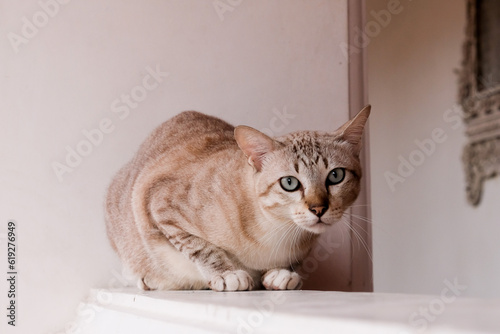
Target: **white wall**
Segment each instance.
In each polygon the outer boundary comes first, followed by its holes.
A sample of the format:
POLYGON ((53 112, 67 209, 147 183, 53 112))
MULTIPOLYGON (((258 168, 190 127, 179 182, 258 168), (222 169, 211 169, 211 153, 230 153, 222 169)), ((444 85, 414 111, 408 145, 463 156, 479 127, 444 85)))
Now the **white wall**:
MULTIPOLYGON (((8 219, 15 219, 18 231, 18 333, 52 333, 61 330, 75 318, 77 305, 91 287, 117 286, 113 272, 120 272, 120 266, 106 239, 103 218, 103 202, 105 190, 115 172, 131 158, 140 144, 153 128, 180 111, 193 109, 223 117, 232 123, 247 124, 279 134, 299 129, 333 130, 348 118, 347 63, 338 44, 346 39, 347 2, 321 0, 307 1, 221 1, 236 4, 219 17, 211 1, 178 0, 120 1, 115 0, 59 1, 68 3, 58 5, 54 0, 40 0, 51 16, 46 15, 38 1, 1 1, 0 48, 1 59, 0 96, 0 158, 0 213, 3 234, 8 219), (54 162, 67 166, 68 148, 90 152, 79 161, 73 156, 71 171, 57 176, 53 168, 54 162), (132 93, 139 101, 124 118, 127 108, 124 99, 132 93), (156 68, 170 74, 154 82, 147 74, 156 68), (86 146, 83 131, 92 131, 96 145, 86 146), (295 118, 277 118, 275 112, 285 110, 295 118), (93 130, 100 126, 108 132, 101 137, 93 130), (38 28, 28 26, 37 19, 38 28), (144 90, 144 79, 149 90, 144 90)), ((2 278, 0 302, 6 304, 6 282, 2 278)), ((5 247, 2 241, 2 264, 5 260, 5 247)), ((1 328, 7 328, 2 314, 1 328)))
MULTIPOLYGON (((479 297, 500 297, 500 207, 497 202, 500 197, 500 177, 486 182, 482 202, 479 207, 473 208, 466 203, 464 176, 461 160, 462 148, 466 140, 462 128, 456 120, 457 76, 454 71, 460 67, 465 25, 465 1, 447 0, 437 1, 429 0, 411 1, 401 0, 402 11, 392 16, 391 22, 372 38, 368 47, 369 98, 374 107, 370 125, 374 268, 375 291, 423 293, 440 293, 445 286, 444 279, 467 286, 461 295, 479 297), (392 190, 385 178, 388 171, 397 175, 401 156, 407 160, 419 148, 415 142, 432 138, 432 132, 437 128, 442 129, 442 142, 435 144, 435 150, 402 182, 396 182, 392 190)), ((367 20, 373 22, 374 16, 369 12, 387 9, 388 0, 367 1, 367 20)))

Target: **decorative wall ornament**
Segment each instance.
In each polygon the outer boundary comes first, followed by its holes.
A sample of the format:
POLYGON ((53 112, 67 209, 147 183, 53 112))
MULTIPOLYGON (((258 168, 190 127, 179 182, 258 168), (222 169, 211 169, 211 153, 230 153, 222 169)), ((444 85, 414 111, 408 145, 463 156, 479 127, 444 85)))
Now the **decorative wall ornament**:
POLYGON ((468 0, 468 21, 466 31, 467 38, 464 47, 463 67, 460 73, 459 99, 464 113, 463 118, 466 128, 468 142, 465 146, 462 158, 465 170, 467 187, 466 188, 468 202, 475 206, 480 203, 483 185, 485 180, 500 174, 500 19, 500 1, 494 0, 468 0))

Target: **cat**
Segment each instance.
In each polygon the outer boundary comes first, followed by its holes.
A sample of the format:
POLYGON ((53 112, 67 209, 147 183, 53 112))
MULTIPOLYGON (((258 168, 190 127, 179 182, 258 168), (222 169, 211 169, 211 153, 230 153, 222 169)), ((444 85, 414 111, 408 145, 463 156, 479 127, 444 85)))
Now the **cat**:
POLYGON ((109 187, 105 204, 107 233, 111 244, 125 266, 137 277, 139 289, 151 290, 211 289, 217 291, 235 291, 262 288, 274 290, 300 289, 303 280, 295 270, 308 254, 316 238, 330 226, 337 222, 359 194, 362 172, 359 158, 362 134, 370 112, 369 104, 351 120, 332 133, 313 131, 299 131, 274 139, 248 126, 233 126, 220 119, 193 111, 184 112, 163 123, 146 139, 133 159, 118 172, 109 187))

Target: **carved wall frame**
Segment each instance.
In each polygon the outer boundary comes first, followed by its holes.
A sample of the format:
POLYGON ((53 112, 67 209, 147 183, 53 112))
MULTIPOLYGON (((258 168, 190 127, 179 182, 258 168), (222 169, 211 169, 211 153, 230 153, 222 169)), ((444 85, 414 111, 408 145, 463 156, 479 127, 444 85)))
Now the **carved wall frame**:
POLYGON ((463 65, 460 75, 459 99, 464 113, 463 120, 465 124, 468 141, 464 148, 462 160, 465 167, 467 200, 475 207, 480 203, 484 181, 500 174, 500 83, 495 83, 486 75, 479 75, 478 45, 478 19, 477 6, 480 0, 467 0, 468 19, 466 31, 466 41, 464 45, 464 54, 463 65))

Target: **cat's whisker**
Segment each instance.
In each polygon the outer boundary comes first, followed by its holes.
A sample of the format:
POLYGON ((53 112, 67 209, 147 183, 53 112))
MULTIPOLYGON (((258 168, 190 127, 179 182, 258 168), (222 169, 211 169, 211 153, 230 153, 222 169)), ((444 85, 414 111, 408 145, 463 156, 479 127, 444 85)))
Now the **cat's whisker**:
MULTIPOLYGON (((379 231, 381 231, 389 235, 391 234, 386 229, 382 228, 380 224, 378 224, 374 221, 373 220, 366 217, 354 214, 351 214, 351 217, 355 218, 368 224, 373 228, 375 228, 379 231)), ((358 222, 356 222, 357 225, 361 224, 358 222)), ((352 220, 351 218, 351 220, 355 222, 355 220, 352 220)), ((349 214, 346 215, 349 216, 349 214)))
MULTIPOLYGON (((349 223, 350 222, 346 222, 347 225, 349 229, 356 238, 358 242, 358 246, 359 244, 363 245, 364 250, 365 250, 371 264, 373 265, 373 255, 367 243, 362 237, 359 233, 359 232, 354 229, 349 223)), ((373 273, 372 273, 370 278, 373 284, 373 273)))
POLYGON ((359 222, 357 221, 360 221, 368 224, 373 225, 373 221, 370 219, 366 217, 354 214, 348 212, 344 212, 342 216, 342 219, 346 219, 350 222, 354 224, 355 223, 358 225, 356 226, 361 226, 359 222))
POLYGON ((352 234, 350 232, 349 236, 354 235, 355 238, 358 243, 358 247, 362 246, 366 252, 371 262, 373 263, 372 253, 371 252, 367 242, 364 239, 361 235, 359 231, 356 231, 351 224, 352 222, 344 220, 341 222, 343 222, 352 234))
POLYGON ((363 232, 368 235, 368 229, 361 225, 363 224, 353 220, 348 221, 350 222, 352 226, 354 226, 358 229, 359 229, 363 232))
MULTIPOLYGON (((387 231, 378 224, 374 223, 372 219, 358 215, 354 214, 350 214, 346 212, 342 218, 345 219, 344 222, 348 226, 351 231, 353 225, 358 229, 363 230, 361 231, 368 235, 367 227, 366 228, 363 226, 363 222, 369 224, 370 224, 370 228, 377 228, 378 231, 381 231, 389 235, 391 235, 387 231), (355 217, 357 219, 351 219, 355 217)), ((370 256, 369 255, 370 259, 373 263, 372 254, 367 252, 370 256)), ((372 241, 372 242, 376 243, 376 240, 372 241)), ((359 234, 361 232, 355 231, 359 234)), ((365 248, 369 248, 366 245, 365 248)), ((361 239, 364 240, 366 239, 361 239)))
POLYGON ((274 226, 273 226, 260 241, 262 243, 267 243, 271 238, 275 237, 275 233, 282 229, 284 229, 288 226, 284 224, 278 224, 274 226))
MULTIPOLYGON (((353 217, 363 221, 370 224, 372 223, 369 220, 361 219, 365 217, 363 217, 354 215, 345 214, 347 215, 343 215, 344 223, 348 225, 348 226, 352 231, 352 227, 354 226, 359 229, 361 229, 365 234, 369 234, 368 233, 367 229, 364 228, 361 223, 358 222, 354 219, 352 219, 353 217)), ((356 232, 360 233, 357 231, 356 231, 356 232)))
POLYGON ((278 224, 269 231, 265 237, 261 239, 261 243, 266 244, 274 239, 279 232, 288 228, 288 225, 286 224, 278 224))
POLYGON ((372 253, 368 244, 359 233, 359 232, 353 229, 353 233, 357 236, 359 242, 360 242, 367 254, 371 263, 373 263, 373 260, 372 253))
POLYGON ((294 263, 300 262, 298 261, 297 254, 296 249, 297 249, 296 245, 299 241, 300 242, 301 237, 303 237, 303 232, 301 228, 297 226, 296 226, 294 230, 294 234, 290 248, 290 254, 293 254, 294 259, 293 263, 291 257, 290 260, 290 266, 292 267, 294 263))
POLYGON ((287 252, 288 254, 288 262, 290 265, 292 261, 293 251, 293 247, 295 243, 295 236, 296 230, 294 227, 291 232, 291 236, 289 240, 289 249, 291 249, 287 252))
MULTIPOLYGON (((339 227, 343 225, 336 225, 337 229, 339 229, 341 233, 340 234, 342 238, 341 243, 343 244, 345 241, 345 236, 343 232, 342 234, 342 229, 339 227)), ((340 220, 338 221, 342 223, 343 223, 344 216, 342 216, 340 220)))
POLYGON ((351 214, 352 217, 370 224, 373 224, 373 220, 366 217, 354 214, 351 214))
POLYGON ((295 243, 295 228, 293 228, 291 232, 291 238, 288 240, 290 240, 289 245, 288 258, 288 263, 290 264, 292 263, 293 251, 293 247, 295 243))
POLYGON ((277 257, 278 253, 279 255, 279 250, 281 245, 283 241, 287 239, 288 234, 292 231, 295 225, 293 224, 289 224, 291 225, 284 225, 287 226, 287 227, 284 233, 280 236, 278 241, 275 246, 270 253, 269 262, 272 262, 273 258, 277 257))
POLYGON ((297 252, 296 254, 297 245, 300 240, 303 231, 299 226, 295 225, 292 231, 292 234, 290 240, 290 252, 289 250, 290 257, 290 261, 291 263, 292 254, 296 261, 297 252))
MULTIPOLYGON (((295 233, 296 229, 296 225, 294 223, 288 231, 287 229, 287 232, 283 239, 280 242, 285 244, 283 245, 285 248, 287 241, 292 249, 293 245, 293 240, 295 233)), ((286 253, 288 254, 288 262, 290 262, 291 256, 291 252, 287 251, 286 253)), ((276 250, 278 256, 279 249, 281 245, 278 245, 278 247, 276 250)))
POLYGON ((351 208, 360 207, 370 207, 373 205, 369 204, 353 204, 352 203, 351 208))
MULTIPOLYGON (((347 226, 348 228, 348 232, 350 231, 349 228, 350 223, 349 218, 350 217, 342 216, 341 220, 339 221, 341 222, 343 226, 347 226)), ((345 229, 341 229, 342 241, 343 244, 345 241, 345 232, 344 234, 345 229)), ((348 235, 348 239, 351 240, 351 236, 349 232, 348 235)))
MULTIPOLYGON (((274 239, 275 239, 277 234, 284 230, 289 226, 285 224, 277 224, 277 225, 273 227, 270 231, 268 231, 264 237, 259 240, 258 241, 259 244, 265 247, 268 247, 270 242, 274 239)), ((243 251, 243 253, 245 253, 249 251, 252 251, 255 247, 256 246, 252 243, 248 243, 245 247, 243 251)))

